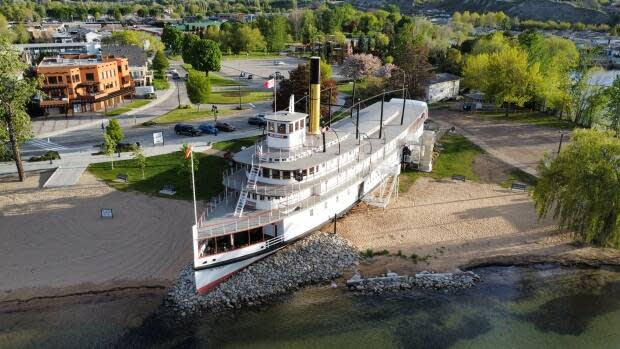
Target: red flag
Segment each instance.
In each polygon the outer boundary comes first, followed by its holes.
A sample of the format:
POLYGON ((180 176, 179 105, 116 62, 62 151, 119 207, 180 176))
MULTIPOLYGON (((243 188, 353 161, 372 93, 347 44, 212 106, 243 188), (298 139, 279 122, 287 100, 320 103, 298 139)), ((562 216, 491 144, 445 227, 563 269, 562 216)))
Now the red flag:
POLYGON ((275 83, 275 79, 272 79, 265 81, 263 85, 265 87, 263 88, 267 88, 269 89, 274 87, 275 83))
POLYGON ((192 146, 190 145, 188 145, 185 150, 185 159, 187 159, 191 156, 193 149, 192 151, 192 146))

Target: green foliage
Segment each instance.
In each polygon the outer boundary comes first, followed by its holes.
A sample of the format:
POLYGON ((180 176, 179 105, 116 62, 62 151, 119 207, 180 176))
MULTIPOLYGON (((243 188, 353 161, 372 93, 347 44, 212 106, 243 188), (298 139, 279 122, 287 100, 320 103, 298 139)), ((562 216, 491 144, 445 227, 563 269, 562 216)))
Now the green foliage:
POLYGON ((617 76, 614 81, 610 87, 606 89, 605 93, 609 99, 609 103, 607 107, 607 120, 608 128, 614 132, 615 132, 616 136, 620 138, 620 76, 617 76))
POLYGON ((117 108, 110 110, 106 111, 106 116, 117 116, 123 114, 136 108, 138 108, 150 103, 150 100, 142 99, 137 99, 129 103, 127 103, 117 108))
POLYGON ((280 51, 284 49, 288 38, 287 27, 287 22, 285 17, 277 15, 267 17, 261 16, 258 21, 259 28, 264 37, 268 50, 272 52, 280 51))
POLYGON ((162 50, 156 52, 154 57, 152 61, 152 65, 153 69, 157 71, 161 74, 169 67, 169 63, 167 58, 164 54, 162 50))
POLYGON ((190 34, 185 36, 183 43, 183 50, 182 54, 184 62, 191 64, 194 69, 205 72, 208 76, 209 71, 219 71, 221 67, 221 62, 222 54, 217 43, 208 39, 201 39, 196 35, 190 34))
POLYGON ((107 44, 132 45, 144 47, 144 42, 147 41, 149 46, 147 50, 149 52, 155 52, 163 50, 164 46, 160 40, 155 35, 149 34, 145 32, 132 30, 125 30, 121 31, 116 31, 112 32, 112 35, 103 39, 103 42, 107 44))
POLYGON ((189 97, 190 102, 197 105, 199 110, 200 103, 201 104, 207 103, 210 95, 211 91, 210 79, 201 72, 192 69, 188 71, 188 80, 186 84, 188 99, 189 97))
POLYGON ((103 135, 104 142, 103 144, 102 151, 103 153, 111 158, 110 165, 111 163, 111 169, 114 169, 114 162, 112 158, 115 152, 117 143, 115 141, 106 131, 103 135))
POLYGON ((138 166, 141 170, 142 174, 142 179, 145 179, 145 170, 147 163, 147 158, 144 153, 143 149, 141 147, 135 146, 134 148, 133 146, 132 156, 138 166))
POLYGON ((587 242, 605 246, 620 247, 620 139, 609 133, 583 129, 572 132, 572 140, 555 159, 548 155, 539 166, 540 178, 533 192, 533 196, 539 216, 543 217, 549 215, 558 220, 559 229, 573 232, 587 242))
POLYGON ((180 155, 182 159, 181 165, 179 166, 177 171, 179 175, 189 175, 192 169, 192 158, 193 160, 193 165, 194 171, 198 171, 199 160, 197 156, 193 155, 186 158, 186 153, 189 146, 188 144, 183 144, 181 148, 180 155))
POLYGON ((119 143, 123 139, 124 135, 123 131, 117 119, 110 119, 108 124, 105 129, 105 135, 107 135, 114 144, 115 148, 119 143))
POLYGON ((171 25, 166 25, 162 32, 161 41, 170 52, 170 53, 175 55, 180 53, 182 51, 183 37, 183 32, 182 32, 171 25))
POLYGON ((56 151, 47 151, 46 153, 40 156, 35 156, 31 157, 28 161, 31 162, 46 161, 53 160, 57 160, 61 158, 58 152, 56 151))

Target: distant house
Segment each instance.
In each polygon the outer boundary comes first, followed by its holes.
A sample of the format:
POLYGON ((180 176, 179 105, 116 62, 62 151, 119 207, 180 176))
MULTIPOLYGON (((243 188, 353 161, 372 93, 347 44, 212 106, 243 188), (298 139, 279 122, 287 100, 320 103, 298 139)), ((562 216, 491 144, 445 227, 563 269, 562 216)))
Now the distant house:
POLYGON ((431 80, 426 88, 426 100, 428 103, 432 103, 448 99, 455 98, 458 96, 460 87, 460 77, 447 73, 439 73, 441 74, 436 74, 435 78, 431 80))
MULTIPOLYGON (((148 60, 146 52, 140 47, 132 45, 101 45, 101 55, 104 57, 109 56, 122 57, 126 57, 128 60, 130 76, 132 77, 136 87, 151 86, 153 79, 153 72, 148 69, 148 60)), ((143 89, 136 89, 136 95, 137 93, 143 89)))

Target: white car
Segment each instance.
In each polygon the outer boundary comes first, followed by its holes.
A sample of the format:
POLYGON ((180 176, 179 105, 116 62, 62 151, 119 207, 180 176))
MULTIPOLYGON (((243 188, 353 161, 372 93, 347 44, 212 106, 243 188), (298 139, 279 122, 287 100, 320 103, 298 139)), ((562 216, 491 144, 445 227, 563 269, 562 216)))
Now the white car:
POLYGON ((281 61, 276 61, 275 60, 274 65, 285 65, 285 63, 281 61))

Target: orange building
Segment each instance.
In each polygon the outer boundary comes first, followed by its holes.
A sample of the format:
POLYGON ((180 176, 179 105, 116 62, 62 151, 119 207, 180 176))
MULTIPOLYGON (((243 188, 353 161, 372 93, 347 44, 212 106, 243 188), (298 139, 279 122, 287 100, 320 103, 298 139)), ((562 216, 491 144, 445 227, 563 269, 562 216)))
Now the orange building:
POLYGON ((83 55, 67 55, 44 58, 37 68, 37 74, 44 76, 42 89, 46 96, 40 101, 40 105, 48 114, 61 113, 70 113, 93 111, 101 111, 123 102, 124 99, 133 97, 135 89, 130 75, 127 58, 111 56, 102 57, 81 54, 83 55))

